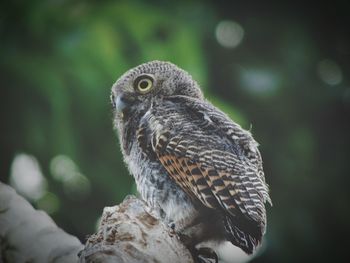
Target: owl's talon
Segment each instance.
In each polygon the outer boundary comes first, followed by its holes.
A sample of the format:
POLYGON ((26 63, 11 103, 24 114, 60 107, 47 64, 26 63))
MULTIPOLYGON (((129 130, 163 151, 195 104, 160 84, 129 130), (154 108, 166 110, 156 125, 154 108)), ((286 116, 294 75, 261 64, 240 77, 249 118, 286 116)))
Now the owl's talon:
POLYGON ((213 249, 206 247, 201 247, 203 248, 195 249, 192 252, 195 262, 196 263, 218 263, 218 259, 217 255, 213 249))

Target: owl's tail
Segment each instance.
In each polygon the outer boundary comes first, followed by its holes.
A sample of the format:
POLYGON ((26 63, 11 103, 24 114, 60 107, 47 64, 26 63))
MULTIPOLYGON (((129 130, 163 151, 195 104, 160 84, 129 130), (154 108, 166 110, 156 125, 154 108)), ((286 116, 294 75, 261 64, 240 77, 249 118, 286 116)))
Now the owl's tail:
POLYGON ((256 221, 240 220, 236 217, 230 216, 226 216, 225 220, 224 220, 226 232, 226 236, 227 240, 231 242, 234 245, 240 248, 248 254, 252 254, 255 249, 261 242, 263 234, 263 227, 259 226, 256 221))

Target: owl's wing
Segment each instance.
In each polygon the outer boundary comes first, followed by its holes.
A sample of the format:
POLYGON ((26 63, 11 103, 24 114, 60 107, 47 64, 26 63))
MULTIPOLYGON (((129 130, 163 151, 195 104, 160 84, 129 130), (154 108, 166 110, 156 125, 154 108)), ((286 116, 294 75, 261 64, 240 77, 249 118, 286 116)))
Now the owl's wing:
POLYGON ((158 140, 155 149, 159 160, 173 179, 179 185, 192 197, 200 200, 206 206, 210 208, 222 208, 234 216, 237 215, 237 208, 243 214, 259 223, 265 221, 265 210, 263 202, 263 197, 256 187, 262 184, 261 180, 256 174, 256 170, 250 167, 246 167, 247 163, 239 159, 238 157, 231 153, 218 150, 202 145, 198 146, 196 139, 190 140, 186 139, 181 136, 176 136, 166 139, 163 133, 162 137, 164 142, 168 142, 166 146, 162 145, 162 139, 158 140))
POLYGON ((230 240, 248 253, 252 252, 254 247, 261 242, 262 235, 265 231, 266 219, 265 202, 270 201, 268 193, 268 187, 265 182, 260 154, 257 148, 257 144, 249 132, 242 129, 239 125, 234 123, 223 113, 209 103, 183 96, 173 96, 167 99, 168 104, 161 113, 154 112, 148 119, 151 131, 151 145, 156 157, 164 167, 170 176, 187 194, 207 207, 223 211, 226 218, 225 226, 230 235, 230 240))
MULTIPOLYGON (((264 203, 268 198, 268 192, 263 173, 260 154, 257 149, 257 144, 248 132, 244 130, 234 123, 223 113, 208 103, 201 101, 191 101, 192 99, 182 96, 170 98, 174 104, 185 106, 184 114, 177 125, 181 125, 181 130, 167 128, 165 123, 162 129, 158 129, 153 132, 152 147, 159 160, 176 183, 193 198, 197 199, 209 208, 222 209, 234 217, 240 214, 260 224, 264 230, 266 218, 264 203), (191 117, 186 118, 186 114, 191 117)), ((172 120, 171 126, 176 127, 176 120, 172 120)))

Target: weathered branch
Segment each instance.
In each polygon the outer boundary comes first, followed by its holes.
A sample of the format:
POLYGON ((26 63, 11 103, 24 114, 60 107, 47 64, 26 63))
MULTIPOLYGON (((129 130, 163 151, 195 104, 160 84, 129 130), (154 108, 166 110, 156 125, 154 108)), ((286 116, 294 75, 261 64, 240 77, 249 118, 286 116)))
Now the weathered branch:
POLYGON ((81 255, 80 262, 109 262, 132 263, 151 262, 194 263, 190 253, 175 234, 170 233, 169 227, 166 226, 157 219, 147 212, 146 204, 142 201, 132 196, 128 196, 119 206, 109 207, 104 209, 99 228, 96 234, 92 235, 87 241, 84 250, 81 255))
MULTIPOLYGON (((25 199, 20 196, 10 187, 0 182, 0 263, 7 262, 50 262, 61 263, 78 262, 82 263, 89 262, 107 262, 128 263, 151 262, 194 263, 191 255, 187 248, 182 244, 176 235, 171 233, 169 228, 148 212, 148 208, 144 202, 132 196, 126 198, 120 205, 112 207, 105 207, 97 233, 90 236, 86 242, 84 250, 82 245, 77 238, 66 233, 58 227, 45 212, 35 210, 25 199), (81 251, 80 258, 76 255, 81 251)), ((225 257, 228 262, 245 262, 249 259, 243 252, 231 245, 218 252, 222 257, 222 261, 225 257)))
POLYGON ((169 232, 169 228, 147 212, 147 208, 144 202, 134 197, 128 197, 118 206, 104 208, 103 213, 98 231, 87 240, 84 251, 82 245, 77 238, 66 233, 56 225, 53 221, 45 212, 35 210, 25 199, 20 196, 10 187, 0 182, 0 262, 53 262, 57 263, 64 262, 116 262, 120 263, 157 262, 192 263, 193 261, 190 253, 178 239, 176 235, 169 232), (81 251, 79 259, 77 254, 81 251))

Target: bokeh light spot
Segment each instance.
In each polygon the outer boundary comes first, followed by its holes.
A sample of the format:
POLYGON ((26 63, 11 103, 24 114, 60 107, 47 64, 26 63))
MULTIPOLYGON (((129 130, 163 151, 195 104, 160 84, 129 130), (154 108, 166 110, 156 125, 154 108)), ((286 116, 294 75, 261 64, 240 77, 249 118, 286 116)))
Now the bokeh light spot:
POLYGON ((261 69, 241 69, 240 72, 240 80, 242 87, 249 91, 253 93, 259 94, 263 94, 270 93, 274 91, 279 88, 280 82, 280 76, 276 73, 269 70, 261 69))
POLYGON ((77 172, 71 180, 67 181, 64 182, 63 187, 64 192, 67 196, 68 197, 73 200, 81 200, 85 198, 90 192, 90 181, 83 175, 77 172))
POLYGON ((341 69, 339 65, 335 62, 331 60, 327 59, 320 61, 317 66, 317 71, 319 76, 322 81, 329 85, 333 86, 341 83, 343 78, 342 70, 341 69))
POLYGON ((11 166, 10 183, 17 191, 25 197, 33 201, 40 199, 44 195, 46 191, 47 186, 47 182, 42 173, 39 164, 37 160, 34 156, 22 153, 16 155, 13 161, 11 166))
POLYGON ((50 170, 53 177, 55 179, 62 182, 71 180, 74 176, 75 173, 78 169, 76 165, 73 160, 71 160, 68 156, 62 155, 57 155, 51 160, 50 165, 50 170))
POLYGON ((220 45, 227 48, 234 48, 238 46, 242 41, 244 36, 244 31, 241 25, 233 21, 220 21, 216 27, 215 34, 217 40, 220 45))
POLYGON ((85 198, 90 192, 90 183, 89 179, 80 172, 77 164, 69 157, 65 155, 57 155, 51 160, 50 165, 50 170, 52 175, 54 179, 63 183, 63 188, 64 192, 70 199, 75 200, 80 200, 85 198))

